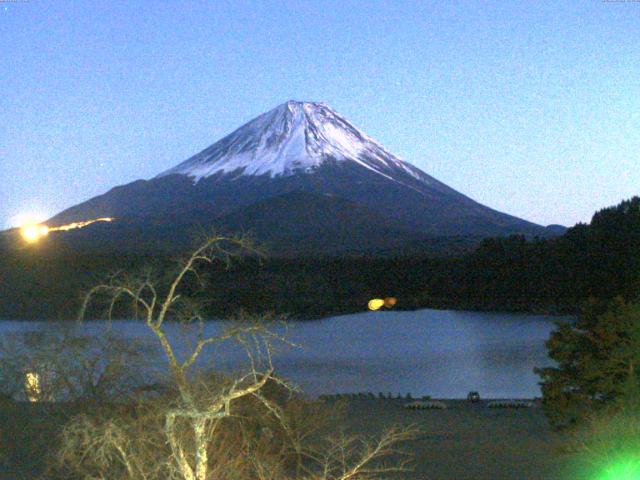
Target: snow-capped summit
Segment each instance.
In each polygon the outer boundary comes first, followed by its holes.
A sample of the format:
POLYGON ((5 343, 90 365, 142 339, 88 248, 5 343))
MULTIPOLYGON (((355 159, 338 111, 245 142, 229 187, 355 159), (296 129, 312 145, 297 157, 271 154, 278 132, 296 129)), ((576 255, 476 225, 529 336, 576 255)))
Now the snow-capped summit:
POLYGON ((174 174, 187 175, 196 181, 220 173, 236 173, 242 175, 268 175, 272 177, 292 175, 299 173, 311 173, 327 160, 339 162, 350 161, 388 178, 392 177, 393 170, 399 169, 429 184, 429 178, 418 169, 396 157, 377 142, 362 132, 325 103, 317 102, 302 102, 290 100, 250 121, 211 146, 171 169, 161 173, 158 177, 174 174))

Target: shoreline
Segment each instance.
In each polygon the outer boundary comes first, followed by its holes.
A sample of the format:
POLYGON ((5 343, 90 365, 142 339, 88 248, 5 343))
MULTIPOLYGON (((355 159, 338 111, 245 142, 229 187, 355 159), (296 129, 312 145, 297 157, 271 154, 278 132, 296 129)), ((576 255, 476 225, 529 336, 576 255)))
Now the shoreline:
MULTIPOLYGON (((496 314, 500 314, 520 316, 528 315, 535 316, 575 316, 576 313, 558 311, 534 310, 487 309, 478 308, 474 309, 470 308, 440 307, 429 306, 410 308, 397 308, 374 311, 367 310, 366 306, 361 309, 352 309, 330 312, 323 314, 314 314, 301 318, 295 315, 279 314, 274 315, 283 315, 285 320, 295 323, 301 323, 327 320, 335 317, 339 317, 369 313, 415 312, 423 310, 442 311, 446 311, 479 314, 477 313, 496 314)), ((32 322, 65 323, 77 322, 77 318, 62 318, 50 316, 41 317, 21 316, 10 318, 5 318, 0 315, 0 322, 32 322)), ((85 323, 110 321, 117 322, 126 322, 135 321, 135 319, 127 318, 115 318, 111 320, 95 318, 83 320, 85 323)), ((208 317, 203 320, 206 322, 229 321, 229 319, 208 317)), ((167 323, 177 323, 178 319, 168 318, 167 323)))

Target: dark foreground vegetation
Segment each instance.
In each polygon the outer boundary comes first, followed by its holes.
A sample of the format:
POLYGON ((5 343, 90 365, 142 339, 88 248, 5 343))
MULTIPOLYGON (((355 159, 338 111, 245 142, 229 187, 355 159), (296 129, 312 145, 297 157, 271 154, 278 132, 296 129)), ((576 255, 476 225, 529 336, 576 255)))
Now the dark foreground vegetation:
MULTIPOLYGON (((208 301, 205 314, 214 317, 226 316, 242 309, 255 313, 270 311, 305 319, 335 314, 363 311, 369 298, 393 296, 398 298, 397 309, 428 308, 520 311, 548 313, 576 313, 588 298, 607 300, 619 295, 632 300, 640 289, 640 198, 636 197, 614 207, 603 209, 595 214, 590 224, 578 224, 559 237, 550 239, 527 239, 517 236, 484 240, 472 253, 458 257, 431 257, 424 255, 385 257, 302 258, 298 259, 248 257, 231 265, 218 261, 207 267, 207 272, 216 279, 201 296, 208 301)), ((141 255, 57 250, 46 242, 33 246, 20 248, 5 242, 0 260, 0 318, 68 318, 77 312, 82 292, 105 274, 119 270, 129 271, 153 266, 160 272, 173 268, 174 254, 141 255)))
MULTIPOLYGON (((574 455, 561 449, 566 436, 552 431, 548 426, 540 408, 516 409, 488 409, 484 402, 473 404, 463 401, 446 401, 448 410, 408 411, 402 407, 403 400, 350 400, 340 404, 306 405, 307 413, 332 412, 332 416, 324 416, 318 430, 342 431, 365 438, 378 437, 391 427, 418 425, 421 434, 401 446, 411 454, 413 469, 402 473, 398 478, 440 480, 495 480, 573 480, 579 477, 568 475, 574 455)), ((0 408, 0 429, 4 434, 4 462, 0 462, 0 480, 35 478, 48 468, 51 476, 58 461, 52 458, 52 439, 59 435, 65 423, 80 413, 91 414, 91 408, 75 405, 50 405, 4 402, 0 408)), ((254 419, 253 423, 246 420, 243 434, 257 441, 259 429, 265 427, 254 419)), ((226 458, 232 458, 235 450, 229 447, 233 438, 229 430, 225 439, 219 446, 216 452, 229 448, 225 453, 226 458)), ((292 402, 290 409, 298 408, 303 421, 301 405, 300 401, 295 408, 292 402)), ((122 408, 111 408, 112 414, 122 414, 122 408)), ((280 439, 271 437, 273 448, 280 439)), ((237 458, 233 465, 240 466, 237 458)), ((143 416, 141 423, 148 421, 143 416)))

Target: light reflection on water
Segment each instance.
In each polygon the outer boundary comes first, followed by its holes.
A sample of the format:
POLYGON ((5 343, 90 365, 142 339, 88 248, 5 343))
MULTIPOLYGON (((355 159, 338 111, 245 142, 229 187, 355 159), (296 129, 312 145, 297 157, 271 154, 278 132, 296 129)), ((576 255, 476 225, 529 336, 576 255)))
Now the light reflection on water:
MULTIPOLYGON (((533 372, 533 367, 550 365, 544 344, 559 317, 454 311, 421 310, 410 312, 369 312, 290 324, 287 337, 301 347, 280 346, 274 357, 276 372, 297 384, 308 394, 348 392, 387 392, 448 398, 464 398, 469 391, 476 390, 485 398, 520 398, 540 396, 539 379, 533 372)), ((244 358, 239 348, 229 345, 205 351, 198 365, 208 367, 237 368, 244 358)), ((153 339, 144 324, 131 321, 112 322, 111 330, 126 337, 153 339)), ((0 334, 15 332, 55 328, 52 323, 0 321, 0 334)), ((190 336, 183 326, 168 323, 167 327, 180 353, 184 355, 190 336)), ((98 334, 106 328, 106 322, 88 322, 80 327, 83 332, 98 334)), ((210 335, 222 330, 222 322, 208 322, 204 331, 210 335)))

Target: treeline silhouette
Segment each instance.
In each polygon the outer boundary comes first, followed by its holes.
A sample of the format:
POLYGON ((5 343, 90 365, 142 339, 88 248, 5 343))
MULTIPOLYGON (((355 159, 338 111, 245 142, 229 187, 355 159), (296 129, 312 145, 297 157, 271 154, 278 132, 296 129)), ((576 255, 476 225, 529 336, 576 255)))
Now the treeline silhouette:
POLYGON ((461 282, 461 289, 455 293, 465 300, 478 303, 480 308, 491 308, 494 302, 497 308, 505 308, 518 310, 555 309, 563 311, 575 311, 588 298, 607 300, 619 295, 629 299, 637 298, 640 293, 640 197, 635 197, 612 207, 603 209, 594 214, 590 224, 578 224, 570 229, 562 236, 551 239, 526 241, 523 237, 517 236, 484 240, 472 254, 464 258, 461 269, 456 276, 461 282))
MULTIPOLYGON (((562 236, 550 239, 527 239, 522 236, 485 239, 472 253, 456 258, 432 258, 426 255, 398 257, 350 257, 285 259, 279 258, 246 258, 233 263, 229 269, 223 263, 211 265, 212 286, 200 294, 209 304, 207 311, 212 317, 228 316, 241 309, 253 312, 270 311, 307 319, 334 314, 364 311, 370 298, 392 296, 398 298, 398 309, 439 308, 555 313, 574 313, 590 297, 606 300, 618 295, 634 300, 640 291, 640 197, 634 197, 615 206, 598 211, 589 224, 579 224, 569 229, 562 236)), ((171 269, 170 255, 123 255, 49 251, 45 248, 34 250, 5 249, 0 261, 0 318, 68 318, 76 313, 83 291, 112 271, 142 269, 151 264, 160 272, 171 269)))

